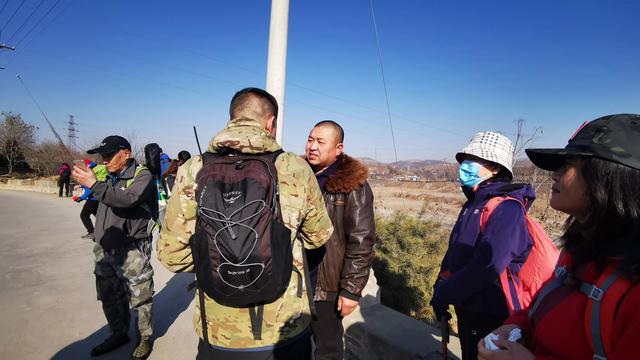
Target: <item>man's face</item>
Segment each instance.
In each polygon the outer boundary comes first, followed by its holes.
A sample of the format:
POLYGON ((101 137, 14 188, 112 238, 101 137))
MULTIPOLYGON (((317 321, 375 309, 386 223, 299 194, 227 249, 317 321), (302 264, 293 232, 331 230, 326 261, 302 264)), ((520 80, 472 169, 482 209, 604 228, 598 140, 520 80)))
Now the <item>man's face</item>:
POLYGON ((102 154, 103 165, 106 165, 108 172, 113 173, 119 173, 124 169, 131 154, 131 151, 127 149, 123 149, 115 153, 109 154, 102 154))
POLYGON ((316 172, 322 171, 334 163, 343 150, 343 144, 338 142, 337 135, 334 129, 329 126, 319 126, 312 129, 310 133, 306 144, 305 153, 307 160, 313 167, 316 172))

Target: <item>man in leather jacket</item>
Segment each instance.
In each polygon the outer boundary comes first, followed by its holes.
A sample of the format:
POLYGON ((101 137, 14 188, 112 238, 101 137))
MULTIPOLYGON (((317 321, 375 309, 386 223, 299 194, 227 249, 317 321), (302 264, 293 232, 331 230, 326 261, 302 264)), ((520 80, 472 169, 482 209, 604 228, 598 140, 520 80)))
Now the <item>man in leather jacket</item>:
POLYGON ((317 313, 317 317, 311 324, 316 346, 315 360, 343 359, 343 333, 342 318, 353 312, 358 305, 361 293, 367 282, 374 254, 375 227, 373 205, 373 194, 369 185, 366 181, 368 170, 362 163, 343 153, 344 131, 340 125, 330 119, 317 123, 309 134, 306 146, 306 159, 314 171, 324 197, 328 212, 335 230, 332 236, 323 247, 317 250, 307 250, 312 285, 317 313))

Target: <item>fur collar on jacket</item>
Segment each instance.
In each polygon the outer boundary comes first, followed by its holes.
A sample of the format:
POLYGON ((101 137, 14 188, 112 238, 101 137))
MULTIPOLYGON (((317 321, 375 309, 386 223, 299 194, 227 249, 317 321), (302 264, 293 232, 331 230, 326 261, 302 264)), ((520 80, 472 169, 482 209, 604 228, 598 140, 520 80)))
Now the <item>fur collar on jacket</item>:
POLYGON ((368 176, 368 169, 363 163, 343 153, 339 158, 341 161, 333 174, 327 179, 326 190, 331 193, 348 193, 356 190, 364 184, 368 176))

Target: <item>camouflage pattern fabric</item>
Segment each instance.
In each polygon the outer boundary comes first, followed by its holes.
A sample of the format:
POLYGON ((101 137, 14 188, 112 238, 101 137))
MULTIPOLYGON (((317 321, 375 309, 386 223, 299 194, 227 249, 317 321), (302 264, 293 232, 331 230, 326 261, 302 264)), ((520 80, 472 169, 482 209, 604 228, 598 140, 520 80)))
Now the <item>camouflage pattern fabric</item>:
MULTIPOLYGON (((294 337, 302 333, 310 325, 310 311, 304 283, 294 270, 288 288, 280 299, 265 305, 261 340, 254 340, 251 328, 249 309, 227 307, 217 303, 205 295, 205 306, 210 344, 226 348, 253 348, 271 345, 294 337), (298 285, 303 287, 302 298, 297 295, 298 285)), ((283 153, 276 160, 280 193, 280 200, 284 223, 292 232, 294 266, 302 273, 303 269, 302 254, 302 242, 307 249, 317 248, 328 240, 333 231, 318 184, 312 171, 303 159, 292 153, 283 153), (295 241, 295 231, 302 224, 300 235, 301 241, 295 241)), ((196 155, 179 168, 172 194, 167 207, 164 226, 158 244, 158 259, 172 272, 193 272, 194 266, 189 241, 195 230, 197 205, 195 199, 195 178, 202 165, 202 158, 196 155)), ((210 143, 208 151, 215 152, 222 147, 228 147, 246 153, 272 152, 281 148, 274 139, 256 120, 244 119, 232 119, 225 129, 216 135, 210 143)), ((195 305, 194 324, 197 333, 202 339, 202 328, 199 305, 195 305)))
POLYGON ((94 246, 96 287, 98 300, 102 301, 103 309, 111 331, 128 333, 130 318, 129 311, 130 307, 137 311, 139 334, 143 336, 152 336, 152 322, 153 270, 150 263, 152 247, 150 240, 137 240, 123 247, 105 251, 98 242, 94 246))

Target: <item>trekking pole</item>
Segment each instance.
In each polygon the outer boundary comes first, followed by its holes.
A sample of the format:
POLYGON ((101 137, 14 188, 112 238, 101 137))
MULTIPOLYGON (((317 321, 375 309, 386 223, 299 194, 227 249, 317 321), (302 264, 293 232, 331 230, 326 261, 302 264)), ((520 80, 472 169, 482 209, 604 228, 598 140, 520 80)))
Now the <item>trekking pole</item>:
POLYGON ((439 323, 439 326, 441 333, 442 338, 441 341, 442 360, 447 360, 448 358, 448 350, 447 345, 449 341, 449 331, 448 316, 442 316, 439 323))
POLYGON ((200 156, 202 156, 201 146, 200 145, 196 128, 196 126, 193 126, 194 133, 200 156))

